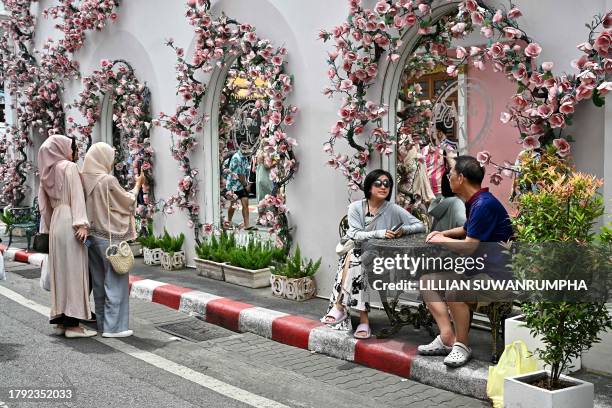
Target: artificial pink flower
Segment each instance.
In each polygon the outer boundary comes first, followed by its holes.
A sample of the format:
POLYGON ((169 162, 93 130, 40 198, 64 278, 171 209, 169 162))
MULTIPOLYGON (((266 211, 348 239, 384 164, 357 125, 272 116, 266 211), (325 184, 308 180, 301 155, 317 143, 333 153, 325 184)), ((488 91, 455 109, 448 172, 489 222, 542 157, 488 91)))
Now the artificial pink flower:
POLYGON ((490 183, 496 185, 500 185, 500 184, 503 180, 503 178, 501 174, 499 173, 495 173, 490 176, 490 183))
POLYGON ((516 8, 512 8, 508 13, 508 18, 515 19, 523 15, 519 9, 515 7, 516 8))
POLYGON ((491 154, 487 151, 482 151, 477 154, 477 160, 481 165, 482 166, 489 164, 491 158, 491 154))
POLYGON ((602 82, 597 88, 598 91, 600 95, 605 95, 609 92, 612 91, 612 82, 602 82))
POLYGON ((501 10, 497 10, 492 20, 494 24, 495 23, 498 24, 502 21, 503 21, 503 15, 501 10))
POLYGON ((542 49, 542 47, 537 43, 531 43, 525 48, 524 52, 527 57, 535 58, 541 53, 542 49))
POLYGON ((500 116, 500 121, 505 124, 506 124, 512 119, 512 115, 511 114, 506 112, 502 112, 500 116))
POLYGON ((562 157, 566 157, 570 152, 570 146, 568 142, 563 138, 553 139, 553 144, 556 149, 557 149, 557 153, 562 157))
POLYGON ((565 127, 565 119, 563 115, 558 113, 555 114, 554 114, 549 118, 549 122, 552 128, 561 128, 565 127))
POLYGON ((539 138, 538 138, 534 136, 528 136, 523 139, 523 148, 526 149, 536 149, 540 148, 541 144, 540 143, 539 138))
POLYGON ((554 65, 554 63, 552 62, 543 62, 542 65, 542 69, 545 71, 549 72, 553 69, 554 65))

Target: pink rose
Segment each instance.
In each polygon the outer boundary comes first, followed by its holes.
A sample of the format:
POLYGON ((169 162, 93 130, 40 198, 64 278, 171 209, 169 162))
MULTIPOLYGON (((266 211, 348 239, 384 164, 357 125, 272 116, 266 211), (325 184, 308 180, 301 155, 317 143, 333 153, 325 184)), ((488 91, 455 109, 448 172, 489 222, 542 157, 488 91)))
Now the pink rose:
POLYGON ((477 12, 472 12, 471 15, 471 17, 473 24, 478 25, 482 25, 484 22, 484 18, 482 14, 477 12))
POLYGON ((340 89, 343 90, 350 90, 353 86, 353 81, 349 80, 351 79, 346 79, 341 82, 340 89))
POLYGON ((607 56, 609 51, 610 45, 612 41, 612 30, 607 30, 600 33, 600 34, 595 41, 594 48, 599 54, 603 56, 607 56))
POLYGON ((375 8, 376 12, 381 15, 386 13, 389 11, 390 7, 386 0, 381 0, 376 3, 375 8))
POLYGON ((509 122, 512 118, 512 116, 511 114, 506 112, 502 112, 500 116, 500 121, 505 124, 509 122))
POLYGON ((459 22, 451 27, 451 31, 455 34, 461 34, 465 31, 466 25, 465 23, 461 22, 459 22))
POLYGON ((489 164, 491 158, 491 154, 487 151, 482 151, 477 154, 477 160, 481 165, 482 166, 489 164))
POLYGON ((405 23, 408 27, 412 26, 417 22, 417 18, 415 14, 414 13, 410 13, 405 16, 405 23))
POLYGON ((424 14, 428 13, 430 10, 430 6, 424 3, 420 3, 418 7, 420 12, 424 14))
POLYGON ((499 58, 505 55, 503 44, 499 43, 501 42, 495 42, 489 49, 490 55, 494 58, 499 58))
POLYGON ((527 57, 535 58, 541 53, 542 49, 540 45, 536 43, 531 43, 525 48, 524 52, 527 57))
POLYGON ((612 82, 602 82, 597 88, 600 95, 605 95, 609 92, 612 91, 612 82))
POLYGON ((512 8, 508 13, 508 18, 515 19, 523 15, 519 9, 515 7, 516 8, 512 8))
POLYGON ((497 10, 493 18, 493 23, 497 23, 496 24, 500 23, 503 19, 503 15, 501 10, 497 10))
POLYGON ((500 185, 500 184, 503 180, 503 179, 502 175, 498 173, 495 173, 490 176, 490 183, 496 185, 500 185))
POLYGON ((449 65, 446 70, 447 74, 453 77, 456 77, 458 74, 458 70, 456 66, 454 65, 449 65))
POLYGON ((541 144, 540 143, 539 138, 538 138, 534 136, 528 136, 523 139, 523 148, 526 149, 536 149, 540 148, 541 144))
POLYGON ((465 48, 460 46, 456 49, 457 58, 462 59, 467 55, 467 52, 465 48))
POLYGON ((552 62, 543 62, 542 65, 542 69, 545 71, 549 72, 553 69, 554 65, 554 63, 552 62))
POLYGON ((482 27, 481 30, 482 35, 486 38, 492 38, 494 33, 492 28, 490 27, 482 27))
POLYGON ((507 38, 520 38, 522 35, 522 31, 513 27, 505 27, 503 30, 507 38))
POLYGON ((551 106, 546 104, 542 104, 544 105, 540 105, 537 109, 538 115, 542 117, 543 118, 547 118, 552 114, 553 110, 551 106))
POLYGON ((568 142, 563 138, 553 139, 553 144, 556 149, 557 149, 557 153, 562 157, 566 157, 570 152, 570 146, 568 142))
POLYGON ((576 100, 578 101, 591 98, 593 92, 593 88, 589 86, 587 86, 583 84, 584 85, 580 85, 577 89, 576 100))
POLYGON ((554 114, 549 118, 549 122, 552 128, 561 128, 565 127, 565 119, 563 115, 558 113, 555 114, 554 114))
POLYGON ((471 12, 473 12, 477 11, 478 7, 478 5, 476 1, 474 0, 467 0, 465 3, 466 8, 471 12))

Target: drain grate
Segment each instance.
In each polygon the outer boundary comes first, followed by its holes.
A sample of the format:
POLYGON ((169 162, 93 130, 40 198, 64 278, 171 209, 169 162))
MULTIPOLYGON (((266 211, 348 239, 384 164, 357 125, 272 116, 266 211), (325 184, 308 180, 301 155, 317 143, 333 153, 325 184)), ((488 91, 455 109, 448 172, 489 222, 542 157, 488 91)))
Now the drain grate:
POLYGON ((201 342, 233 335, 233 332, 220 328, 211 325, 195 319, 190 319, 190 320, 165 324, 156 326, 157 329, 164 332, 187 340, 193 342, 201 342))

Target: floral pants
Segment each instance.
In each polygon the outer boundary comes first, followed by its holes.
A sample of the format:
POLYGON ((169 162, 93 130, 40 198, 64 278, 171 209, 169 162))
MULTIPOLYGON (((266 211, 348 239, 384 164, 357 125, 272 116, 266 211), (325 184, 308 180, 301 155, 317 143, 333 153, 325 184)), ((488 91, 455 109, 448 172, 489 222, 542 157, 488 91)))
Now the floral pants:
MULTIPOLYGON (((352 330, 350 315, 350 309, 369 312, 370 310, 370 300, 368 284, 366 275, 362 268, 361 258, 359 253, 355 254, 352 250, 339 258, 337 272, 326 314, 328 314, 341 297, 340 303, 344 306, 350 317, 345 320, 337 324, 329 326, 337 330, 348 331, 352 330), (347 268, 346 275, 343 286, 342 281, 343 270, 347 268)), ((320 320, 325 323, 325 317, 320 320)))

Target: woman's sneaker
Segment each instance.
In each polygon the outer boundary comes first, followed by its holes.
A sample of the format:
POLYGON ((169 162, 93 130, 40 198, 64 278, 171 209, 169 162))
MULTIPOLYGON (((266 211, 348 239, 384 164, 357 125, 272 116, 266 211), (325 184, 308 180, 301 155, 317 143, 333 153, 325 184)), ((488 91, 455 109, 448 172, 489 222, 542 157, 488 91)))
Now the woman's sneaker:
POLYGON ((429 356, 446 356, 452 351, 453 347, 447 346, 443 343, 441 337, 438 335, 432 342, 426 345, 419 345, 417 349, 419 354, 429 356))
POLYGON ((129 337, 133 335, 133 331, 131 330, 127 330, 125 331, 114 333, 104 332, 102 335, 102 337, 109 338, 118 338, 129 337))

